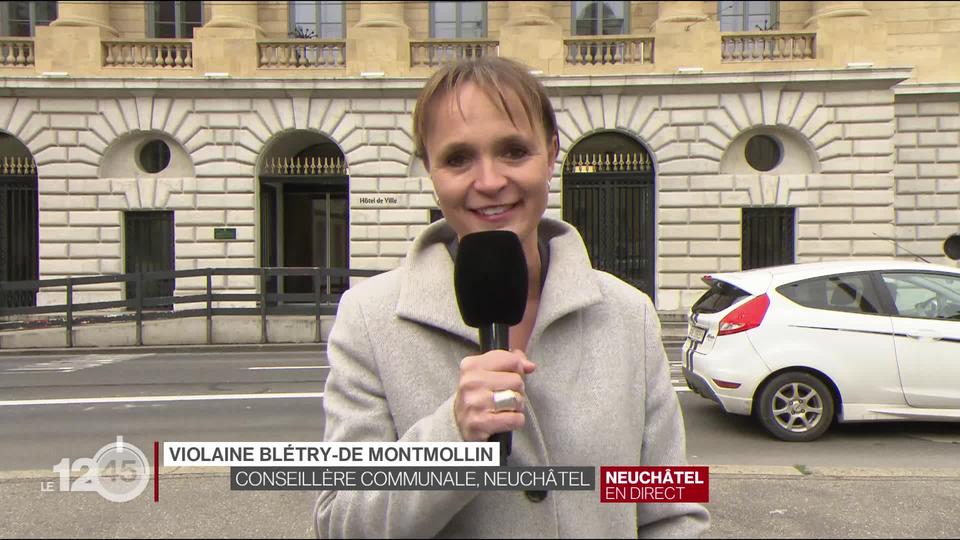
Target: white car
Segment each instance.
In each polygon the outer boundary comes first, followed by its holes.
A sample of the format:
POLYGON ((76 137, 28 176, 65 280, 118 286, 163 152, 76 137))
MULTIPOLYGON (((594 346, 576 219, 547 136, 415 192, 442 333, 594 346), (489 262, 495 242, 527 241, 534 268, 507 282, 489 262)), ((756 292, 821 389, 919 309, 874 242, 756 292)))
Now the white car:
POLYGON ((811 441, 824 434, 833 421, 915 420, 960 421, 960 268, 900 260, 864 261, 854 260, 791 265, 703 276, 710 289, 692 306, 688 319, 688 336, 683 347, 683 373, 688 386, 697 393, 717 402, 728 413, 755 416, 770 434, 787 441, 811 441))

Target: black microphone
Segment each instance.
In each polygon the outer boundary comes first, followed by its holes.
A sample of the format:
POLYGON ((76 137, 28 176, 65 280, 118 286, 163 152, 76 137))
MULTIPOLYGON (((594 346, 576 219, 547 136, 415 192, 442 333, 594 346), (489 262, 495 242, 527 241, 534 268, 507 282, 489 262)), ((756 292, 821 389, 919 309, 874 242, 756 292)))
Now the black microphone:
MULTIPOLYGON (((455 262, 454 281, 457 300, 462 319, 468 326, 479 329, 479 339, 482 352, 499 349, 509 350, 509 327, 521 322, 526 307, 527 291, 527 267, 521 243, 517 235, 511 231, 493 230, 465 235, 460 241, 455 262)), ((500 443, 501 464, 505 465, 511 450, 511 431, 492 435, 490 441, 500 443)))

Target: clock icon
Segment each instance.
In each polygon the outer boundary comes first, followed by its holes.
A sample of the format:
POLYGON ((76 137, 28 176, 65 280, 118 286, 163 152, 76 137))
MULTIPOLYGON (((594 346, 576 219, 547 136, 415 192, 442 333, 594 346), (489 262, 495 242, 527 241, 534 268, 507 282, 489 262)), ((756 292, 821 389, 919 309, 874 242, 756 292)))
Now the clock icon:
POLYGON ((123 442, 122 436, 118 436, 116 443, 107 444, 96 453, 93 458, 94 463, 99 472, 94 478, 97 492, 106 499, 112 502, 127 502, 139 496, 147 486, 150 478, 150 468, 146 457, 139 448, 131 444, 123 442))

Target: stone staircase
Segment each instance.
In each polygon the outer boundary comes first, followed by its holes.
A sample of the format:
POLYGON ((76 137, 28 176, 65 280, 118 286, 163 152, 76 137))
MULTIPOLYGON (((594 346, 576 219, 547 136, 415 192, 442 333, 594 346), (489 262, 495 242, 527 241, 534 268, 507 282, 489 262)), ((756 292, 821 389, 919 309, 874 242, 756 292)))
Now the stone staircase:
POLYGON ((687 389, 682 374, 682 361, 678 353, 685 339, 687 331, 687 311, 660 311, 658 313, 661 323, 662 338, 670 366, 670 373, 671 381, 675 389, 683 392, 687 389))
POLYGON ((663 338, 665 344, 682 344, 685 338, 687 330, 687 312, 685 311, 659 311, 658 314, 660 319, 663 338))

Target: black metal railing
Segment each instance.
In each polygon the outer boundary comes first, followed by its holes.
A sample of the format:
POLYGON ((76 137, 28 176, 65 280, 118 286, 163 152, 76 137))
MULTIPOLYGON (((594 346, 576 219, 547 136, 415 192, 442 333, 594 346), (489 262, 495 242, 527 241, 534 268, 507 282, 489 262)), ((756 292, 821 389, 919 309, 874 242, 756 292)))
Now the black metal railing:
POLYGON ((136 345, 143 345, 143 321, 148 320, 206 317, 206 344, 212 344, 213 317, 228 315, 258 315, 261 322, 261 343, 267 343, 267 319, 269 315, 312 315, 316 317, 315 343, 321 341, 321 318, 326 315, 334 315, 344 287, 331 288, 332 277, 342 284, 352 277, 370 277, 383 272, 379 270, 367 270, 307 267, 289 268, 209 268, 192 270, 162 271, 22 281, 0 281, 0 293, 11 291, 27 291, 34 295, 44 289, 62 289, 65 294, 65 304, 9 307, 0 305, 1 328, 26 328, 41 325, 46 328, 64 326, 67 347, 73 347, 73 330, 76 325, 107 322, 136 322, 136 345), (134 291, 145 291, 144 284, 155 281, 205 276, 205 285, 203 290, 192 285, 181 289, 197 293, 165 296, 148 296, 140 294, 125 299, 90 302, 76 302, 74 296, 76 287, 112 283, 135 283, 134 291), (213 289, 213 276, 254 276, 257 280, 257 292, 218 292, 213 289), (312 276, 312 292, 285 293, 267 285, 272 280, 280 281, 285 276, 312 276), (244 307, 214 307, 214 303, 246 302, 251 305, 244 307), (204 304, 201 308, 169 309, 175 304, 204 304), (41 320, 16 317, 38 315, 49 315, 41 320), (80 317, 77 312, 100 312, 80 317))

